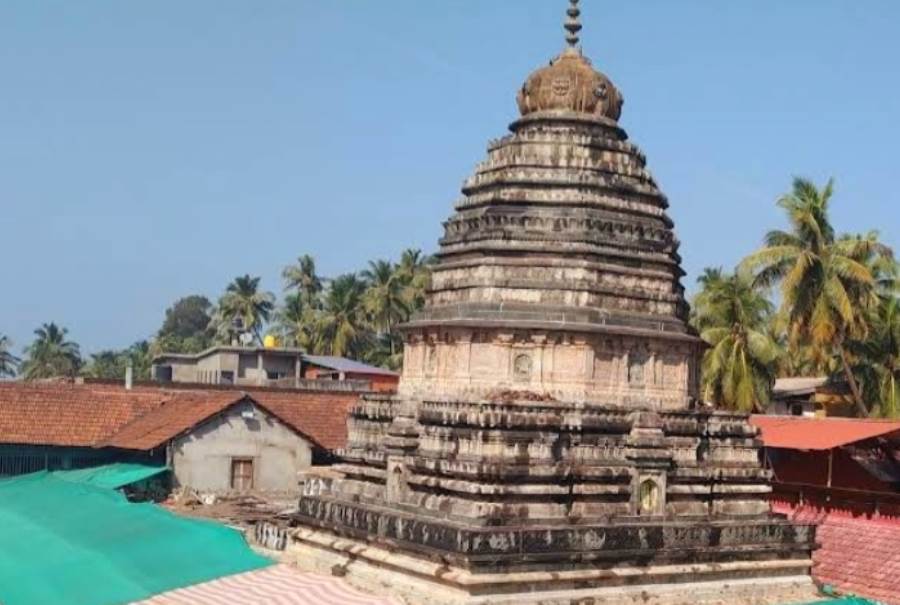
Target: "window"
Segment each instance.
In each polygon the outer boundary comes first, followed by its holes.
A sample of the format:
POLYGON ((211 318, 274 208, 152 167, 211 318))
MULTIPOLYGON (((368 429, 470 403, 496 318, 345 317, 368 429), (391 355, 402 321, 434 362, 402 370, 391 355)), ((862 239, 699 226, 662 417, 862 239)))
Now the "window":
POLYGON ((238 491, 246 491, 253 489, 253 460, 249 458, 233 458, 231 465, 231 488, 238 491))
POLYGON ((173 370, 172 366, 158 366, 156 369, 156 380, 163 382, 172 382, 173 376, 173 370))
POLYGON ((273 371, 269 370, 266 372, 268 380, 280 380, 285 378, 286 374, 283 372, 273 371))
POLYGON ((220 384, 233 385, 234 383, 234 371, 222 371, 220 375, 220 384))

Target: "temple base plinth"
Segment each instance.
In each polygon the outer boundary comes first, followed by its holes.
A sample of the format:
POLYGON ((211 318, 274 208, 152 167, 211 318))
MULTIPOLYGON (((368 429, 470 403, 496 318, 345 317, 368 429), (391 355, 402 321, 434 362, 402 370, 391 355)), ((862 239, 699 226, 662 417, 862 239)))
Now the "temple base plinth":
POLYGON ((806 602, 817 597, 818 593, 808 574, 810 559, 765 560, 673 565, 628 566, 548 572, 536 571, 496 573, 475 573, 411 554, 341 537, 325 530, 302 528, 293 531, 283 560, 307 571, 340 576, 354 586, 372 593, 393 596, 407 605, 615 605, 777 605, 806 602))

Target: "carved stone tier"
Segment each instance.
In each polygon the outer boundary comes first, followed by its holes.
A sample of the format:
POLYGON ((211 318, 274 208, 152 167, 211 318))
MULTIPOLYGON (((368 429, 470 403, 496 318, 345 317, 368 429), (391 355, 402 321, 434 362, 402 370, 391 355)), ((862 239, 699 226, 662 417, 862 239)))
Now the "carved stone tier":
POLYGON ((499 389, 528 389, 560 399, 623 403, 634 397, 646 398, 664 409, 685 408, 696 393, 696 364, 702 344, 688 326, 677 243, 666 211, 667 201, 645 169, 645 158, 612 119, 563 110, 530 112, 511 126, 512 134, 490 144, 487 158, 465 184, 454 215, 447 221, 424 310, 405 326, 406 346, 401 394, 482 398, 499 389))
POLYGON ((506 526, 524 523, 563 524, 654 519, 768 518, 769 472, 759 466, 757 433, 744 416, 712 411, 676 411, 670 412, 575 403, 520 401, 502 402, 423 401, 414 406, 398 398, 367 396, 350 412, 348 448, 342 452, 343 463, 331 468, 344 476, 328 486, 327 492, 336 498, 354 502, 391 506, 397 510, 474 526, 506 526), (416 443, 415 449, 396 450, 398 427, 402 427, 405 443, 416 443), (414 419, 399 412, 403 408, 417 410, 414 419))
MULTIPOLYGON (((334 529, 337 535, 403 551, 478 573, 551 571, 609 568, 626 561, 643 565, 668 565, 682 563, 723 563, 735 561, 798 560, 807 564, 814 531, 810 526, 792 524, 786 520, 714 521, 703 524, 641 521, 630 524, 624 522, 558 527, 533 525, 510 527, 475 527, 445 522, 436 522, 413 515, 325 498, 304 498, 296 517, 305 524, 334 529)), ((786 565, 793 575, 798 566, 786 565)))
MULTIPOLYGON (((706 410, 660 411, 654 408, 536 400, 507 401, 411 400, 374 394, 363 399, 351 410, 348 444, 341 461, 322 476, 312 473, 306 482, 295 519, 303 529, 295 534, 295 553, 304 560, 336 561, 341 568, 373 556, 367 573, 382 574, 394 566, 417 577, 428 564, 441 567, 429 581, 438 583, 409 602, 456 602, 426 597, 430 590, 450 586, 466 595, 499 594, 512 589, 512 579, 551 574, 529 591, 545 591, 661 584, 683 581, 678 566, 689 566, 691 582, 739 582, 751 577, 786 578, 770 602, 748 587, 748 603, 778 602, 789 595, 811 596, 811 584, 797 579, 808 572, 815 531, 813 526, 793 524, 768 512, 769 472, 760 467, 758 434, 744 415, 706 410)), ((556 603, 545 594, 533 602, 556 603)), ((745 603, 732 592, 729 603, 745 603)))
MULTIPOLYGON (((699 344, 685 334, 676 332, 648 337, 644 331, 617 326, 607 329, 602 323, 573 322, 563 331, 549 319, 531 324, 534 328, 514 328, 504 320, 488 320, 484 314, 467 327, 459 318, 442 325, 432 320, 426 328, 409 328, 404 355, 404 370, 399 392, 405 397, 457 398, 470 400, 496 396, 504 391, 527 391, 557 400, 589 402, 596 404, 648 407, 670 410, 687 408, 697 391, 699 344)), ((507 319, 516 313, 507 307, 502 313, 507 319)))

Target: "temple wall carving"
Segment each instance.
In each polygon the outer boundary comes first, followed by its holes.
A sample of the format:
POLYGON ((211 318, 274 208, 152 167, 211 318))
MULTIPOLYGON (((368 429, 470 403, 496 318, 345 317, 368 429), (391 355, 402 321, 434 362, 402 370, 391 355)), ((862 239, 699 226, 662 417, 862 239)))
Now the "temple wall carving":
POLYGON ((429 333, 418 333, 409 335, 404 354, 404 371, 399 388, 402 396, 481 398, 506 390, 526 390, 555 399, 626 405, 630 399, 640 398, 661 409, 682 409, 696 393, 695 380, 696 344, 611 335, 603 336, 527 331, 513 332, 486 329, 476 330, 447 328, 429 333))

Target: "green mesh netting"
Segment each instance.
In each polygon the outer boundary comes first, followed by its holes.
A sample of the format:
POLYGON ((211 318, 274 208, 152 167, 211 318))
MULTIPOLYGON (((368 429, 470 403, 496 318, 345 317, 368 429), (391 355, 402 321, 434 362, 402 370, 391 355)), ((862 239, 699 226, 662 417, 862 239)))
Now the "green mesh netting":
MULTIPOLYGON (((805 605, 879 605, 877 602, 868 600, 860 597, 850 596, 840 598, 834 597, 830 600, 818 600, 813 602, 802 604, 805 605)), ((834 591, 831 587, 827 586, 823 589, 824 594, 829 595, 834 595, 834 591)))
POLYGON ((110 489, 63 479, 46 471, 0 481, 0 602, 4 605, 46 605, 50 604, 111 605, 141 600, 163 592, 271 565, 270 561, 252 551, 238 532, 216 523, 179 517, 156 505, 130 503, 122 494, 110 489))
POLYGON ((877 605, 876 601, 870 601, 867 599, 863 599, 859 597, 845 597, 842 599, 833 599, 830 601, 816 601, 812 603, 808 603, 805 605, 877 605))
POLYGON ((107 465, 74 470, 56 471, 50 472, 53 476, 73 482, 84 483, 111 489, 115 489, 132 484, 168 471, 168 467, 160 467, 129 463, 116 463, 107 465))

